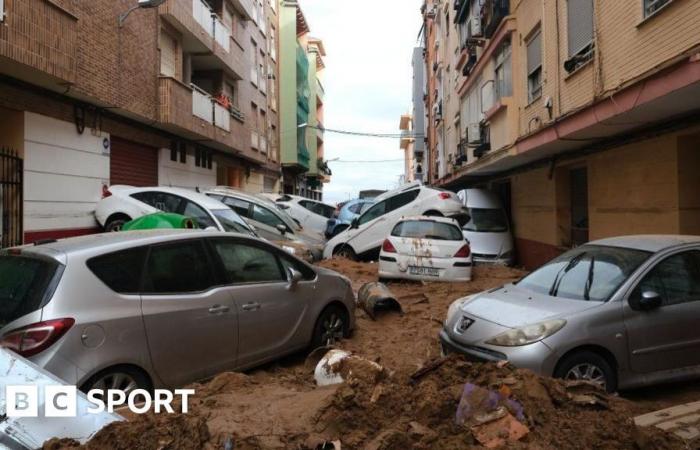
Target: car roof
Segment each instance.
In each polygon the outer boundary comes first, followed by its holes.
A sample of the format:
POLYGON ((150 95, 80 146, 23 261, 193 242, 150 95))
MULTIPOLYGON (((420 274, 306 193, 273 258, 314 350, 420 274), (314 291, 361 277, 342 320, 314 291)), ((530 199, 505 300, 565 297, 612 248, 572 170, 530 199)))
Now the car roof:
POLYGON ((455 219, 441 216, 408 216, 406 217, 402 217, 398 222, 413 221, 421 221, 432 222, 443 223, 459 226, 459 222, 455 219))
POLYGON ((263 203, 267 205, 275 204, 272 200, 260 194, 253 194, 241 191, 233 188, 225 187, 214 187, 216 188, 207 189, 204 194, 209 193, 222 195, 226 195, 243 199, 252 202, 263 203))
POLYGON ((194 239, 203 237, 222 236, 238 236, 252 238, 248 235, 205 230, 169 229, 155 229, 153 230, 140 230, 95 234, 56 240, 38 244, 26 245, 18 248, 24 253, 38 254, 53 257, 81 253, 86 251, 98 253, 106 252, 139 245, 146 245, 159 242, 165 242, 176 237, 194 239))
POLYGON ((415 181, 410 183, 405 184, 396 189, 388 191, 374 198, 374 201, 378 203, 379 202, 385 199, 395 195, 401 192, 412 190, 418 188, 430 188, 427 186, 423 185, 423 183, 419 181, 415 181))
POLYGON ((468 188, 459 192, 464 196, 466 196, 466 206, 471 208, 498 209, 502 208, 500 200, 495 192, 485 189, 468 188))
POLYGON ((626 236, 613 237, 596 240, 588 243, 587 245, 595 245, 619 247, 641 250, 655 253, 665 249, 691 244, 700 244, 700 236, 686 235, 630 235, 626 236))
POLYGON ((121 191, 128 195, 141 192, 150 192, 148 191, 168 193, 179 196, 197 203, 201 206, 211 210, 222 209, 225 207, 222 203, 215 199, 193 190, 183 188, 173 187, 154 186, 150 187, 136 187, 121 185, 116 185, 109 188, 113 193, 118 193, 121 191))

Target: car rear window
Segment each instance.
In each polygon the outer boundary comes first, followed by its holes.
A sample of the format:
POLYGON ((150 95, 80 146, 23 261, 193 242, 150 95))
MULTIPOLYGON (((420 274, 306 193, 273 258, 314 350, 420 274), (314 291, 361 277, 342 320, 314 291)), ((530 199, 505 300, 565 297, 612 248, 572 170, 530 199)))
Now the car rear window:
POLYGON ((116 292, 122 294, 134 294, 139 292, 140 288, 141 276, 144 266, 144 260, 146 252, 146 248, 134 248, 104 255, 90 259, 87 263, 88 267, 93 273, 97 277, 111 289, 116 292))
POLYGON ((508 221, 504 211, 502 209, 482 208, 469 208, 469 212, 470 220, 464 227, 465 230, 475 232, 506 232, 509 228, 508 221))
POLYGON ((49 260, 20 256, 11 256, 0 256, 0 327, 36 310, 42 307, 44 302, 50 294, 52 282, 60 265, 49 260))
POLYGON ((397 237, 428 239, 458 241, 464 240, 461 230, 455 225, 447 223, 432 221, 405 221, 397 224, 390 235, 397 237))

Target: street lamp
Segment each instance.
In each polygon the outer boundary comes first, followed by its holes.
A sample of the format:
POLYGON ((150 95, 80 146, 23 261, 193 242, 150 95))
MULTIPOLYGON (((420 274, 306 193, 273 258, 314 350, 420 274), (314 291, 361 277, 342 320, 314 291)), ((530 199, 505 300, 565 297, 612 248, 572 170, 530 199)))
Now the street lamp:
POLYGON ((122 27, 126 19, 130 13, 137 9, 142 8, 154 8, 159 6, 167 0, 138 0, 137 4, 129 9, 125 12, 119 15, 118 22, 120 28, 122 27))

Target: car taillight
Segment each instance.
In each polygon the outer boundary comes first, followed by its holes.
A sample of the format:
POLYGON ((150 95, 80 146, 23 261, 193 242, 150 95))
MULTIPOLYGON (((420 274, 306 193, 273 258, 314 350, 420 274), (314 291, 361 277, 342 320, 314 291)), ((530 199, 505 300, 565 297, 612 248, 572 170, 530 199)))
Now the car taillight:
POLYGON ((390 240, 386 239, 383 243, 382 247, 382 251, 383 251, 387 253, 395 253, 397 252, 390 240))
POLYGON ((451 198, 451 194, 446 192, 441 192, 437 195, 439 195, 439 198, 444 200, 449 199, 451 198))
POLYGON ((465 244, 455 253, 454 257, 457 258, 466 258, 470 256, 470 246, 467 244, 465 244))
POLYGON ((103 185, 102 188, 102 197, 103 199, 111 196, 112 194, 108 187, 109 186, 103 185))
POLYGON ((0 340, 0 346, 7 348, 15 352, 24 357, 29 357, 37 354, 48 348, 65 334, 74 324, 75 320, 71 318, 64 318, 35 323, 9 332, 2 336, 0 340))

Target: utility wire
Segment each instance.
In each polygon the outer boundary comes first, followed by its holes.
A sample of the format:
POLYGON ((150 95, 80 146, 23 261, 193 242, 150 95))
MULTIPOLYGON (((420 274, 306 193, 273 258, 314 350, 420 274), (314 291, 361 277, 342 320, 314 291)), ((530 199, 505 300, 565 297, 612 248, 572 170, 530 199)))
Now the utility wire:
POLYGON ((404 159, 400 159, 378 160, 343 160, 337 159, 339 160, 330 160, 326 162, 329 163, 378 163, 395 162, 404 161, 404 159))

